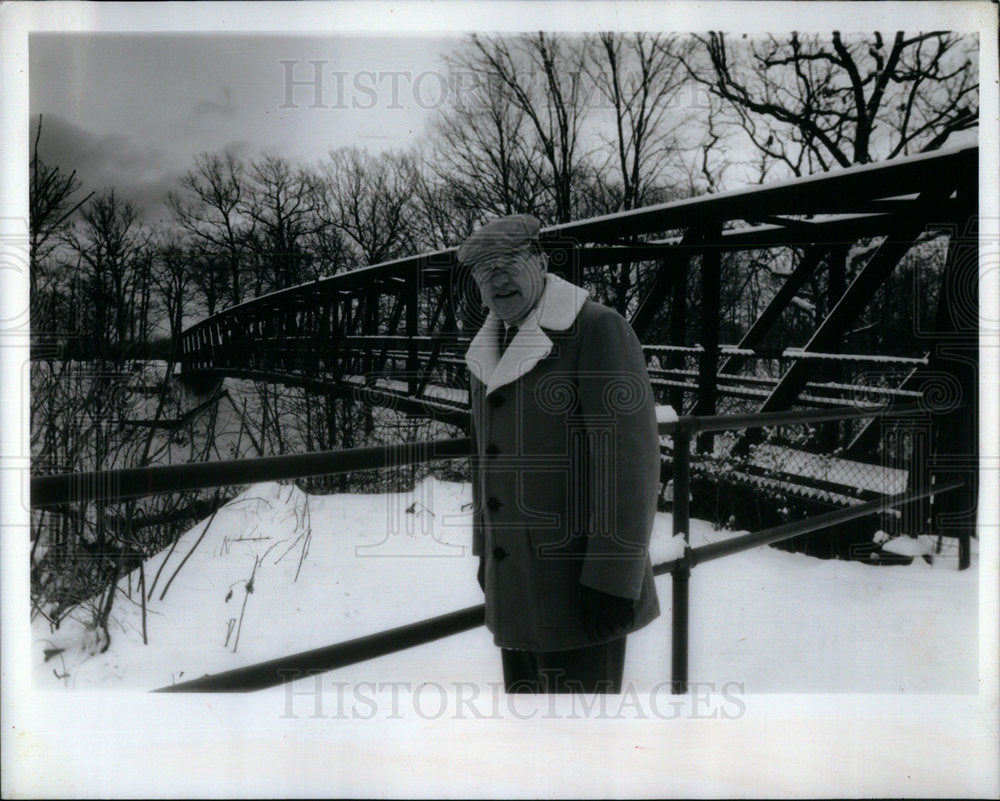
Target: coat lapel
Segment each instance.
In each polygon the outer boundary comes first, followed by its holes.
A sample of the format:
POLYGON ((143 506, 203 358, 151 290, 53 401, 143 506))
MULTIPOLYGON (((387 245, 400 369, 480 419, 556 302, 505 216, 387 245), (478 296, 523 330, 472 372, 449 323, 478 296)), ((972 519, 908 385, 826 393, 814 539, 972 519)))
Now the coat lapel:
POLYGON ((521 325, 502 356, 499 352, 500 335, 504 328, 502 320, 491 312, 472 341, 466 355, 466 363, 471 373, 486 386, 486 395, 502 386, 513 382, 524 375, 552 351, 552 342, 543 329, 565 330, 571 326, 588 296, 587 291, 552 274, 546 274, 546 288, 538 304, 521 325))

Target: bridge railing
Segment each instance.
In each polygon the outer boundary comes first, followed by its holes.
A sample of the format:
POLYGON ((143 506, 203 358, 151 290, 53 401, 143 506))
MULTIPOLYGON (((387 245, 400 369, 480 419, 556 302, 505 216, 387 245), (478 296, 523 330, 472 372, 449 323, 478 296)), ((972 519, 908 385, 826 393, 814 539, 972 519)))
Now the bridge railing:
MULTIPOLYGON (((675 694, 687 692, 688 658, 688 601, 691 572, 699 564, 890 509, 962 487, 962 480, 932 485, 695 548, 690 548, 690 456, 692 437, 700 433, 845 420, 868 417, 885 418, 907 416, 926 412, 919 404, 878 409, 850 407, 836 409, 711 416, 681 416, 674 422, 659 423, 659 435, 673 438, 674 462, 673 533, 686 543, 682 557, 654 566, 655 575, 672 574, 672 689, 675 694)), ((466 438, 377 447, 208 463, 152 467, 94 473, 36 477, 31 480, 32 506, 49 506, 89 500, 111 502, 128 497, 250 482, 349 472, 470 456, 471 442, 466 438)), ((162 692, 245 691, 275 686, 310 673, 321 672, 382 656, 473 628, 484 623, 483 604, 361 638, 161 688, 162 692)), ((968 565, 969 544, 967 528, 959 542, 960 568, 968 565)))

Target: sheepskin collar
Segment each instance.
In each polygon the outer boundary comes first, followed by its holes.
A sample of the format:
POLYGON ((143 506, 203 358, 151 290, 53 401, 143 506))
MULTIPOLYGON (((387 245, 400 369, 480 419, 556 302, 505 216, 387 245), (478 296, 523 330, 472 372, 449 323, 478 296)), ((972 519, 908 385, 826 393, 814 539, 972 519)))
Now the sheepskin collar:
POLYGON ((545 289, 539 302, 522 323, 503 355, 499 355, 499 339, 505 323, 491 311, 481 328, 472 341, 465 358, 469 370, 485 385, 487 394, 501 386, 511 383, 529 371, 551 352, 553 343, 543 329, 566 330, 572 325, 588 296, 587 291, 551 273, 547 273, 545 289))

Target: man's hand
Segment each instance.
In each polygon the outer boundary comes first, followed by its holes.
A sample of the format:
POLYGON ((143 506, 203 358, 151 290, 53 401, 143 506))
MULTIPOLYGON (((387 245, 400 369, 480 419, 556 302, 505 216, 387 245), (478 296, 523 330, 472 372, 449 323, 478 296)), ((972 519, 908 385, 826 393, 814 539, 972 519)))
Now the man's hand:
POLYGON ((479 555, 479 563, 477 573, 477 579, 480 586, 485 594, 485 559, 483 555, 479 555))
POLYGON ((627 631, 634 622, 634 603, 632 599, 609 594, 581 584, 581 614, 583 626, 590 639, 595 640, 607 639, 617 633, 627 631))

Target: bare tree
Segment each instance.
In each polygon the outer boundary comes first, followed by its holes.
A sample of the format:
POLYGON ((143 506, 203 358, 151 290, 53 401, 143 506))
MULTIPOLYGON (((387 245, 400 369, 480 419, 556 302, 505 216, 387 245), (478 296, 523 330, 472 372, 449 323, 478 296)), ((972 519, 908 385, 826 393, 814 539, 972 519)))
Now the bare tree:
MULTIPOLYGON (((851 35, 834 32, 825 35, 796 33, 733 41, 720 32, 698 38, 699 50, 684 57, 689 74, 705 88, 726 117, 718 114, 711 125, 727 139, 738 131, 755 155, 745 162, 748 178, 759 182, 789 175, 797 176, 883 160, 940 147, 956 134, 978 126, 977 42, 974 38, 946 32, 851 35)), ((822 319, 838 285, 829 271, 820 271, 805 284, 774 333, 783 332, 784 341, 798 341, 822 319)), ((732 166, 720 162, 721 150, 706 152, 703 162, 708 173, 732 166)), ((762 267, 757 259, 749 259, 745 266, 751 276, 762 267)), ((896 311, 911 308, 908 298, 897 300, 896 311)), ((848 279, 856 263, 848 258, 848 279)))
POLYGON ((30 254, 32 270, 52 252, 72 215, 77 211, 94 195, 92 191, 77 202, 71 197, 80 190, 81 185, 74 170, 67 175, 59 166, 46 164, 39 156, 39 146, 42 130, 42 115, 39 115, 30 164, 29 218, 30 254))
POLYGON ((340 231, 354 247, 362 264, 374 264, 406 254, 412 249, 411 210, 413 187, 417 180, 417 171, 413 158, 407 154, 389 153, 374 156, 356 148, 345 148, 330 152, 328 159, 321 164, 322 180, 322 202, 319 217, 322 223, 340 231))
POLYGON ((192 281, 192 262, 190 251, 176 240, 166 239, 158 243, 151 276, 151 280, 157 291, 158 300, 161 305, 168 324, 172 341, 176 343, 183 328, 184 311, 189 298, 192 281))
MULTIPOLYGON (((188 299, 189 306, 200 309, 209 317, 221 309, 229 305, 228 301, 230 286, 224 262, 216 257, 215 253, 202 244, 198 245, 191 244, 187 250, 187 256, 191 285, 195 291, 188 299)), ((244 267, 241 283, 261 275, 261 271, 253 270, 253 265, 262 260, 248 248, 243 260, 244 267)), ((262 294, 265 283, 262 276, 259 281, 252 282, 247 294, 253 296, 262 294)))
POLYGON ((227 267, 229 287, 227 300, 234 305, 245 299, 242 279, 248 235, 253 230, 254 220, 244 212, 242 206, 248 193, 245 163, 229 152, 222 154, 201 154, 195 158, 195 167, 187 172, 180 182, 188 197, 171 193, 168 201, 181 228, 203 244, 204 251, 214 253, 227 267))
POLYGON ((247 241, 256 246, 264 261, 256 263, 268 271, 268 289, 280 289, 300 283, 306 274, 311 257, 305 247, 305 239, 317 227, 318 193, 317 179, 312 173, 281 158, 269 155, 251 163, 248 173, 249 190, 239 209, 256 222, 256 230, 247 236, 247 241))
POLYGON ((504 88, 504 94, 515 107, 522 112, 533 135, 532 150, 527 165, 535 169, 544 168, 545 186, 550 195, 553 222, 566 222, 572 220, 575 210, 573 188, 576 171, 583 157, 579 150, 581 128, 587 109, 583 101, 585 93, 582 78, 589 53, 582 39, 570 40, 555 34, 540 32, 512 37, 470 37, 471 49, 454 57, 451 64, 472 74, 488 75, 504 88))
POLYGON ((29 169, 29 262, 30 268, 32 333, 34 338, 71 330, 68 320, 74 312, 70 297, 74 289, 72 271, 63 270, 64 265, 54 258, 55 252, 64 241, 73 215, 93 196, 93 191, 77 201, 74 197, 82 187, 74 171, 66 174, 60 166, 44 163, 39 154, 43 118, 39 114, 29 169))
POLYGON ((547 218, 549 198, 534 150, 526 112, 517 105, 509 87, 495 76, 488 74, 476 76, 479 80, 474 83, 465 79, 472 74, 455 67, 452 79, 456 86, 456 104, 434 122, 424 161, 449 204, 466 213, 471 213, 476 221, 495 216, 525 213, 547 218))
POLYGON ((680 95, 687 79, 682 57, 693 48, 689 38, 672 35, 638 33, 626 35, 606 32, 589 41, 595 52, 586 63, 587 72, 613 114, 613 133, 604 137, 608 152, 607 166, 613 166, 613 173, 620 184, 620 208, 625 210, 655 202, 661 198, 663 186, 672 180, 667 171, 676 165, 675 157, 681 147, 679 131, 688 121, 685 114, 670 114, 680 106, 680 95))
POLYGON ((806 35, 794 33, 787 37, 769 36, 732 45, 721 32, 700 38, 703 61, 686 60, 691 75, 724 100, 754 147, 796 175, 890 158, 942 146, 953 134, 978 125, 978 78, 973 40, 953 33, 936 31, 909 36, 899 31, 888 41, 879 32, 869 35, 806 35))
POLYGON ((468 236, 482 219, 482 209, 489 207, 470 200, 470 195, 464 188, 456 185, 464 182, 464 177, 454 173, 450 176, 439 172, 431 157, 424 155, 420 157, 421 167, 415 171, 412 202, 412 219, 411 226, 414 248, 421 251, 441 249, 458 245, 468 236))
MULTIPOLYGON (((597 118, 608 116, 603 125, 591 125, 593 138, 599 143, 588 165, 579 171, 577 195, 588 199, 582 211, 588 216, 631 209, 668 199, 678 194, 675 185, 682 168, 682 130, 689 122, 680 102, 687 75, 681 56, 692 48, 691 40, 677 36, 639 33, 620 34, 606 32, 584 40, 590 54, 584 61, 584 68, 596 93, 596 98, 584 98, 584 104, 593 105, 593 99, 599 99, 597 118)), ((641 268, 637 262, 623 262, 591 273, 587 281, 603 300, 625 315, 636 298, 641 268)))
POLYGON ((150 257, 147 246, 148 234, 141 228, 139 211, 131 202, 122 200, 113 190, 95 196, 81 211, 81 221, 70 237, 83 271, 85 329, 89 335, 91 352, 103 358, 113 357, 120 358, 128 348, 144 344, 140 338, 146 331, 145 322, 137 319, 148 311, 150 270, 150 257))
MULTIPOLYGON (((309 255, 308 263, 304 267, 303 280, 313 280, 339 272, 356 266, 356 261, 346 238, 341 230, 323 221, 321 217, 322 199, 317 202, 317 223, 303 236, 303 248, 309 255)), ((323 190, 317 190, 321 199, 323 190)))

